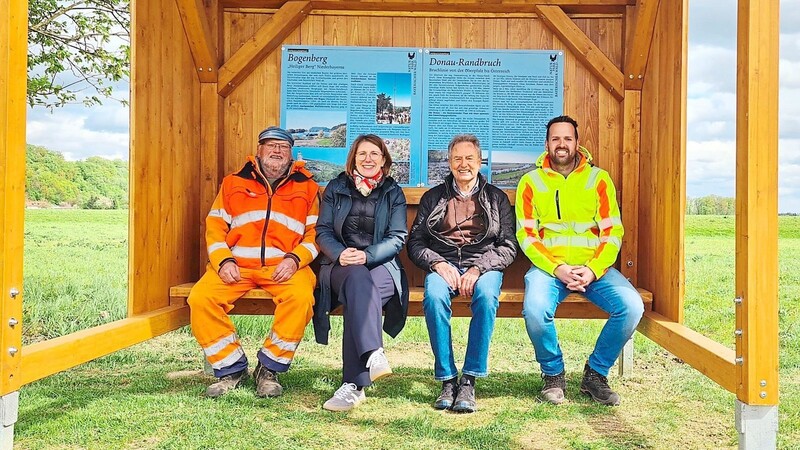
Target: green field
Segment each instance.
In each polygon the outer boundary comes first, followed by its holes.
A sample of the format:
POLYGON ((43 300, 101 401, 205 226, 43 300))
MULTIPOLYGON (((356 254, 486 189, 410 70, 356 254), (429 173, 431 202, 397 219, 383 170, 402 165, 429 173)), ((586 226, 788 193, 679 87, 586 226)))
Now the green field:
MULTIPOLYGON (((535 400, 543 384, 521 319, 498 319, 490 354, 491 375, 477 383, 479 411, 469 416, 434 411, 430 406, 440 387, 432 378, 432 359, 423 320, 414 317, 396 340, 386 339, 387 354, 396 374, 368 389, 366 403, 346 414, 325 412, 320 407, 340 383, 340 318, 335 317, 330 346, 316 345, 309 329, 291 371, 281 378, 287 393, 278 399, 256 399, 251 385, 216 401, 203 398, 204 388, 212 379, 202 373, 201 352, 186 328, 22 387, 15 442, 18 449, 132 448, 160 449, 339 448, 446 448, 629 449, 736 448, 733 406, 734 397, 641 335, 637 336, 634 375, 623 380, 612 373, 610 383, 623 397, 619 408, 599 407, 579 395, 580 370, 603 322, 597 321, 558 320, 557 324, 567 361, 568 401, 558 408, 535 400)), ((121 318, 125 315, 127 280, 127 211, 27 210, 26 214, 23 331, 26 344, 121 318)), ((728 346, 733 348, 734 226, 732 217, 689 216, 686 225, 686 324, 728 346)), ((800 259, 800 218, 780 218, 780 448, 800 448, 800 259)), ((251 360, 269 326, 270 317, 236 317, 251 360)), ((454 319, 456 356, 464 354, 467 319, 454 319)))

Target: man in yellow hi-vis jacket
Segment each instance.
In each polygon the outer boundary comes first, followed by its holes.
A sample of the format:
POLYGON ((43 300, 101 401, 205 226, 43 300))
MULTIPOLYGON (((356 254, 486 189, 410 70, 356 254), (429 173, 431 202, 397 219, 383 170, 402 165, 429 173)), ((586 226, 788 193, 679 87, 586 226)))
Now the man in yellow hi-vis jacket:
POLYGON ((188 298, 191 314, 192 331, 219 380, 207 388, 206 396, 218 397, 242 384, 248 378, 248 362, 228 313, 236 300, 252 288, 260 287, 272 294, 275 307, 272 328, 257 354, 258 362, 253 375, 256 380, 256 395, 274 397, 283 393, 276 374, 288 370, 305 329, 313 314, 315 276, 309 265, 319 252, 316 243, 316 225, 319 209, 318 186, 302 161, 292 161, 293 138, 290 133, 278 127, 269 127, 259 134, 255 157, 250 156, 242 169, 225 177, 220 190, 206 219, 206 238, 209 261, 206 273, 193 288, 188 298))
POLYGON ((602 404, 618 405, 621 397, 610 389, 606 378, 611 367, 632 335, 643 313, 643 302, 637 291, 621 273, 612 267, 620 250, 623 231, 614 185, 608 173, 594 166, 589 152, 578 144, 578 122, 567 116, 559 116, 548 122, 545 146, 546 150, 537 161, 537 168, 524 175, 519 182, 516 197, 517 239, 522 250, 534 264, 525 276, 525 293, 523 312, 527 330, 544 377, 543 398, 553 404, 562 404, 566 387, 564 363, 553 320, 557 306, 571 292, 581 292, 592 302, 610 315, 585 366, 580 390, 602 404))

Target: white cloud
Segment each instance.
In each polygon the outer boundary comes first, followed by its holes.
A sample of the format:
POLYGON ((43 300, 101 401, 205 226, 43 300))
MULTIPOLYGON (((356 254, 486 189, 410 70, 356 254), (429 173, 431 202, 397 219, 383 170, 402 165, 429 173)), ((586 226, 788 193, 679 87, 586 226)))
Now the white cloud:
MULTIPOLYGON (((736 143, 734 139, 727 140, 687 141, 687 196, 692 197, 699 197, 712 194, 735 197, 736 160, 736 143)), ((778 176, 779 192, 778 199, 780 212, 800 212, 800 139, 780 139, 779 144, 779 153, 778 176)))
POLYGON ((88 108, 78 105, 65 106, 52 112, 39 108, 29 109, 27 123, 27 143, 43 146, 49 149, 63 153, 65 158, 69 160, 85 159, 90 156, 100 156, 110 159, 129 159, 129 135, 128 108, 109 100, 105 105, 88 108))
MULTIPOLYGON (((736 64, 736 18, 737 0, 707 0, 690 2, 689 19, 689 47, 687 121, 687 194, 694 197, 712 194, 727 196, 735 196, 736 64)), ((800 212, 800 0, 782 0, 781 5, 779 120, 779 210, 783 212, 800 212)))
POLYGON ((716 92, 725 92, 734 93, 736 84, 736 52, 734 48, 716 45, 698 44, 694 43, 690 33, 690 41, 688 59, 688 93, 690 98, 696 96, 716 92))

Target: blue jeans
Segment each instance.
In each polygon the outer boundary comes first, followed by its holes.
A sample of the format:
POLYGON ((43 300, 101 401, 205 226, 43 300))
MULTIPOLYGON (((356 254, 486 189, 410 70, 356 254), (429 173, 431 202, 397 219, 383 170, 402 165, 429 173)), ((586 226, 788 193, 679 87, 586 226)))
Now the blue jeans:
MULTIPOLYGON (((588 285, 584 294, 590 301, 610 315, 596 342, 595 347, 588 361, 590 367, 605 377, 621 352, 623 347, 633 334, 644 312, 643 301, 637 291, 621 273, 612 267, 605 274, 588 285)), ((559 345, 554 322, 554 317, 557 306, 571 293, 559 279, 533 266, 525 275, 525 290, 523 311, 527 332, 534 347, 536 359, 545 375, 557 375, 564 371, 563 355, 559 345)))
MULTIPOLYGON (((503 276, 502 272, 490 271, 480 275, 474 286, 474 291, 470 305, 472 316, 470 323, 466 353, 462 373, 476 377, 484 377, 488 375, 488 358, 489 346, 499 303, 498 299, 503 276)), ((454 360, 453 352, 450 320, 452 315, 451 300, 457 294, 438 273, 433 272, 426 275, 423 307, 431 345, 435 360, 434 373, 436 380, 441 381, 452 379, 458 375, 454 360)))

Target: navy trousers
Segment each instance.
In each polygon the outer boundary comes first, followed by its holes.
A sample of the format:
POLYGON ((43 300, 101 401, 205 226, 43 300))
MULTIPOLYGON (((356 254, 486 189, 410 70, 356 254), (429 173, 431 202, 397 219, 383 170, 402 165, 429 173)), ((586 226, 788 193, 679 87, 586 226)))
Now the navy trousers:
POLYGON ((382 331, 382 308, 395 294, 395 287, 391 275, 385 267, 379 266, 370 270, 364 265, 343 266, 335 265, 331 273, 331 286, 343 307, 344 329, 342 346, 343 382, 353 383, 360 387, 369 386, 371 382, 366 364, 369 354, 383 346, 382 331))

